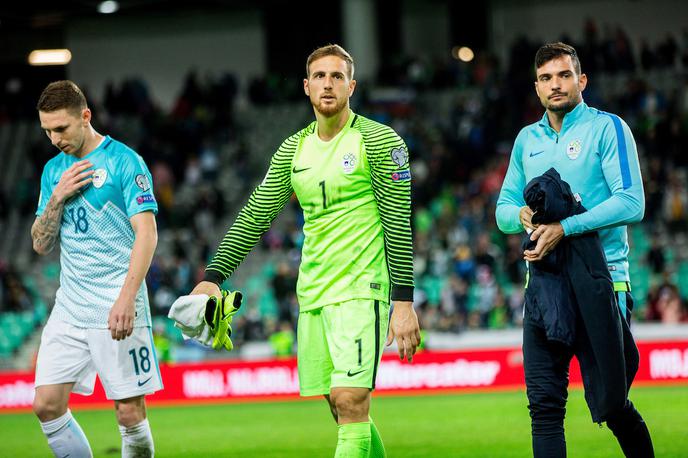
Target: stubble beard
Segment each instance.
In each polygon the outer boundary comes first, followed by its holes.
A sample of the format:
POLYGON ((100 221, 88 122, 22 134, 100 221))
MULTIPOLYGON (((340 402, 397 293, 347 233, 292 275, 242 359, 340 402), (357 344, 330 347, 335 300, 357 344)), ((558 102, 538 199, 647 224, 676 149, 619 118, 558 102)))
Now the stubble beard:
POLYGON ((326 117, 331 117, 341 112, 345 108, 346 104, 346 99, 343 100, 337 99, 335 104, 329 105, 325 105, 322 100, 315 101, 311 100, 311 103, 316 111, 322 115, 326 117))
POLYGON ((547 110, 556 113, 568 113, 574 109, 575 107, 581 100, 580 93, 572 95, 572 97, 568 97, 565 101, 561 102, 551 102, 548 98, 544 105, 547 110))

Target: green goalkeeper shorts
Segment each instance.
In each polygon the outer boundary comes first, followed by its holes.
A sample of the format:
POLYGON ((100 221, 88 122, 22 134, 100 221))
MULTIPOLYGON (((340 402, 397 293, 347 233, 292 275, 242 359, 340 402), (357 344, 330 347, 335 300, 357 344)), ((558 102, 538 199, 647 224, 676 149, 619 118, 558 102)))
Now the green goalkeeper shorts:
POLYGON ((301 396, 311 396, 329 394, 333 387, 358 387, 374 389, 377 371, 387 335, 389 311, 389 304, 371 299, 355 299, 299 313, 297 333, 298 345, 298 368, 301 396))

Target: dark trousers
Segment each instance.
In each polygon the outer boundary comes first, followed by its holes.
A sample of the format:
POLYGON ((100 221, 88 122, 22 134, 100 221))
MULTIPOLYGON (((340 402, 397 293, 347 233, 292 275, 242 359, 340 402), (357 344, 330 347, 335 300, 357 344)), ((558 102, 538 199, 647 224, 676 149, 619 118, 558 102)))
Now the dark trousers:
MULTIPOLYGON (((566 445, 564 431, 564 419, 568 394, 569 368, 575 350, 561 343, 548 341, 544 330, 530 321, 526 310, 523 327, 523 350, 525 375, 531 420, 533 454, 535 458, 566 458, 566 445)), ((616 437, 626 457, 649 458, 654 456, 653 448, 648 430, 642 418, 628 399, 623 409, 608 418, 607 425, 616 437)), ((632 310, 633 301, 630 293, 616 293, 624 294, 627 308, 632 310)), ((630 312, 626 315, 630 318, 630 312)))

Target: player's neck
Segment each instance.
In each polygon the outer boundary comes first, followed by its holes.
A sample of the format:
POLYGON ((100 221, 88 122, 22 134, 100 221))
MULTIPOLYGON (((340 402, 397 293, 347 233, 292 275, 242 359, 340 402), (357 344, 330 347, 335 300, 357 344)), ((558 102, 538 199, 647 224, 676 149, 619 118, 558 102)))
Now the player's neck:
POLYGON ((75 156, 82 159, 87 155, 95 150, 99 146, 103 139, 103 136, 97 132, 90 126, 89 126, 84 143, 81 149, 75 156))
POLYGON ((558 133, 560 132, 562 127, 564 118, 567 113, 562 111, 555 112, 547 110, 547 116, 549 121, 550 127, 558 133))
POLYGON ((345 127, 349 119, 349 115, 350 113, 348 103, 341 111, 330 117, 326 117, 318 112, 316 110, 316 117, 318 129, 318 137, 324 141, 330 141, 345 127))

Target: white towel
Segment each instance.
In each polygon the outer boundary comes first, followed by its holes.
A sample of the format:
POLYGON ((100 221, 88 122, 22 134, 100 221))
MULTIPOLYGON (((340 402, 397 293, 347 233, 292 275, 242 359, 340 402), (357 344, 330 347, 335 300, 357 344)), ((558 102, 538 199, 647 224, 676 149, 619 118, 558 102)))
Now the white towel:
POLYGON ((205 322, 204 317, 206 306, 209 296, 205 294, 199 294, 195 295, 188 295, 179 297, 173 304, 167 316, 176 322, 174 326, 182 331, 182 335, 186 339, 192 338, 207 346, 211 346, 213 339, 210 328, 205 322))

